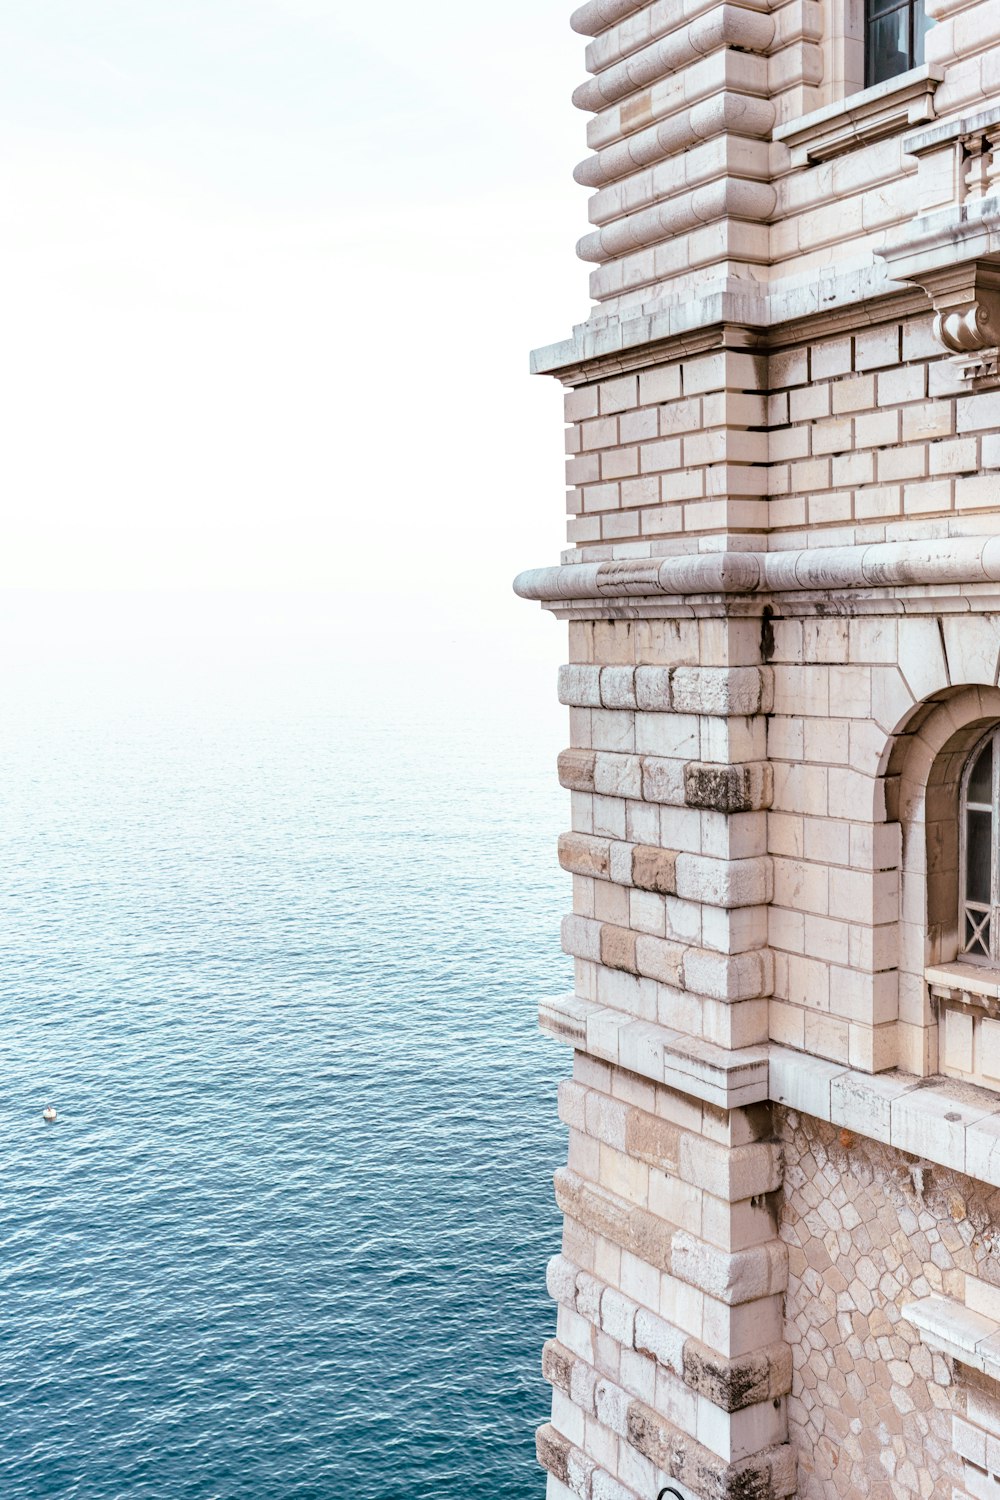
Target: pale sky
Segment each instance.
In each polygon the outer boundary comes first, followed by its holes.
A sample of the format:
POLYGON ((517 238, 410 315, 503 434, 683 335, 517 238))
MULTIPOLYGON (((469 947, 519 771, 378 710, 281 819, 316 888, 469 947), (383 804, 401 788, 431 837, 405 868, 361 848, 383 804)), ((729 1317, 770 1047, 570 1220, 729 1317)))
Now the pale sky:
POLYGON ((391 655, 393 638, 493 639, 505 651, 554 650, 562 631, 508 591, 516 570, 556 560, 564 529, 561 398, 557 383, 527 376, 528 349, 564 336, 588 311, 586 272, 573 250, 586 226, 585 194, 570 177, 585 148, 585 119, 568 101, 583 73, 583 43, 567 25, 574 0, 387 0, 361 8, 339 0, 23 0, 0 10, 0 296, 2 300, 0 469, 6 524, 0 566, 8 613, 47 607, 95 617, 125 590, 138 620, 167 595, 197 600, 191 610, 248 612, 247 596, 291 597, 326 629, 376 619, 377 650, 391 655))

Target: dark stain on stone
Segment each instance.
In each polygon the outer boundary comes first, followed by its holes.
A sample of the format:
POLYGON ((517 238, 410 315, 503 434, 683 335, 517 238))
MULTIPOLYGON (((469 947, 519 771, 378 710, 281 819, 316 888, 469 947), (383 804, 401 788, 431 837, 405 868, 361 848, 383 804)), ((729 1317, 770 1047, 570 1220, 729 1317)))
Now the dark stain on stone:
POLYGON ((715 766, 699 763, 689 763, 685 768, 685 801, 688 806, 713 810, 728 814, 753 811, 753 797, 750 768, 745 766, 715 766))
POLYGON ((772 623, 774 612, 770 605, 766 605, 762 611, 761 624, 761 658, 764 663, 768 663, 772 661, 775 649, 774 633, 772 623))

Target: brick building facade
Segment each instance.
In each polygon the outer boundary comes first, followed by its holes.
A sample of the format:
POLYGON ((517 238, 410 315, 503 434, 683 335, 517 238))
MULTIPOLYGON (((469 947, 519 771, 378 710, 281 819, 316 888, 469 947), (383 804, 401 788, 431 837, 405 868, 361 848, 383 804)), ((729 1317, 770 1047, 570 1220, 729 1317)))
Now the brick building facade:
POLYGON ((558 768, 573 809, 558 855, 574 886, 562 942, 575 961, 575 994, 543 1003, 542 1026, 573 1048, 573 1072, 560 1093, 570 1152, 555 1184, 566 1236, 548 1275, 559 1326, 543 1357, 554 1409, 538 1440, 551 1500, 655 1500, 660 1491, 706 1500, 1000 1496, 1000 738, 1000 159, 1000 2, 991 0, 590 0, 573 15, 592 77, 574 95, 588 119, 588 154, 575 176, 593 190, 580 256, 594 264, 590 317, 533 363, 566 385, 570 545, 560 564, 520 575, 516 589, 568 621, 569 661, 559 680, 571 736, 558 768))

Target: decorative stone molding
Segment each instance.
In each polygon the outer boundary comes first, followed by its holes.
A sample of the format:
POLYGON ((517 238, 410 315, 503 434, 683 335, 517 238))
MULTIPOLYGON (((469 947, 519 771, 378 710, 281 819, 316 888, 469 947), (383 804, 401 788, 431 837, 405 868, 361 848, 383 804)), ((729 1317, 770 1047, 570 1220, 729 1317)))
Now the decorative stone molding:
POLYGON ((826 161, 895 133, 906 127, 934 118, 934 95, 944 76, 942 70, 925 64, 900 76, 879 84, 777 127, 772 138, 788 148, 793 166, 807 166, 826 161))
POLYGON ((769 1049, 768 1095, 771 1100, 864 1137, 883 1142, 923 1160, 973 1177, 978 1181, 1000 1187, 1000 1100, 992 1090, 946 1078, 921 1079, 897 1070, 871 1075, 772 1044, 769 1049))
POLYGON ((726 1048, 569 994, 540 1002, 539 1025, 544 1032, 599 1060, 620 1066, 639 1076, 674 1089, 688 1097, 728 1110, 745 1108, 768 1100, 768 1049, 765 1045, 736 1049, 726 1048))
POLYGON ((903 1316, 920 1331, 922 1342, 972 1369, 977 1370, 994 1380, 1000 1380, 1000 1322, 971 1310, 953 1298, 940 1295, 932 1295, 907 1304, 903 1310, 903 1316))
POLYGON ((766 52, 775 38, 775 21, 771 14, 746 9, 742 6, 724 3, 692 19, 681 17, 677 28, 604 70, 574 90, 573 103, 578 109, 596 112, 712 52, 727 46, 753 52, 766 52))
POLYGON ((934 335, 953 356, 960 378, 977 381, 997 374, 1000 333, 1000 109, 952 120, 905 138, 904 151, 918 160, 918 217, 891 237, 881 253, 894 279, 922 287, 934 305, 934 335))
POLYGON ((644 7, 646 0, 589 0, 572 13, 570 24, 573 30, 582 35, 595 36, 616 23, 630 16, 644 7))
POLYGON ((995 352, 1000 342, 1000 265, 981 262, 972 262, 925 276, 921 282, 931 299, 935 309, 934 333, 945 348, 956 354, 964 355, 990 350, 995 352))
POLYGON ((969 585, 1000 581, 1000 537, 975 537, 871 544, 866 546, 819 548, 769 553, 717 553, 557 566, 523 572, 513 581, 516 594, 552 607, 568 601, 635 596, 750 595, 805 590, 854 590, 952 584, 969 585))

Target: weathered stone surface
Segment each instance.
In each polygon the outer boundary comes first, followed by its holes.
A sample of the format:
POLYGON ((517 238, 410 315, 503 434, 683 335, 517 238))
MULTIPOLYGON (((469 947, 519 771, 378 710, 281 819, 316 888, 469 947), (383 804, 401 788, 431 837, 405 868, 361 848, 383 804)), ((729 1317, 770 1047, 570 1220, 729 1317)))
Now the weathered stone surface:
POLYGON ((765 808, 771 804, 773 779, 769 765, 755 763, 733 765, 690 762, 684 766, 684 799, 688 806, 714 810, 728 815, 765 808))
POLYGON ((631 1206, 615 1196, 595 1187, 567 1169, 560 1169, 555 1175, 556 1197, 559 1207, 566 1215, 661 1270, 671 1270, 671 1229, 662 1219, 646 1210, 631 1206))
POLYGON ((632 883, 642 889, 663 894, 674 894, 677 888, 676 869, 678 856, 676 852, 654 847, 638 845, 632 851, 632 883))
POLYGON ((662 1471, 691 1489, 705 1500, 770 1500, 793 1492, 783 1487, 787 1480, 787 1467, 779 1456, 781 1449, 768 1449, 753 1458, 734 1463, 727 1463, 667 1421, 642 1402, 635 1400, 629 1404, 627 1439, 634 1448, 662 1471))
POLYGON ((675 670, 671 677, 672 702, 675 711, 722 716, 748 716, 767 711, 771 700, 771 675, 768 669, 749 667, 738 668, 684 667, 675 670))
POLYGON ((642 797, 649 802, 679 806, 685 803, 684 763, 678 760, 644 755, 641 759, 642 773, 642 797))
POLYGON ((566 749, 558 756, 558 774, 561 785, 569 790, 593 792, 595 772, 596 752, 566 749))
POLYGON ((792 1386, 792 1350, 786 1342, 778 1343, 742 1357, 726 1360, 715 1351, 695 1340, 689 1338, 683 1345, 682 1372, 685 1382, 725 1411, 732 1412, 787 1394, 792 1386))
POLYGON ((560 864, 567 872, 606 879, 610 877, 610 841, 581 834, 567 833, 560 836, 558 850, 560 864))
POLYGON ((680 1229, 673 1236, 670 1258, 672 1273, 728 1305, 748 1302, 784 1291, 787 1284, 787 1250, 777 1240, 755 1248, 728 1253, 680 1229))
POLYGON ((605 924, 600 928, 600 960, 606 967, 637 973, 636 958, 637 934, 629 929, 605 924))
POLYGON ((536 1453, 539 1464, 563 1484, 569 1483, 569 1454, 571 1445, 551 1424, 547 1424, 538 1429, 536 1436, 536 1453))
POLYGON ((551 1384, 567 1393, 570 1393, 573 1360, 569 1353, 556 1340, 550 1340, 543 1346, 542 1361, 543 1377, 551 1384))
POLYGON ((640 974, 666 984, 679 985, 683 984, 683 967, 687 950, 681 945, 644 934, 637 934, 635 949, 636 968, 640 974))

